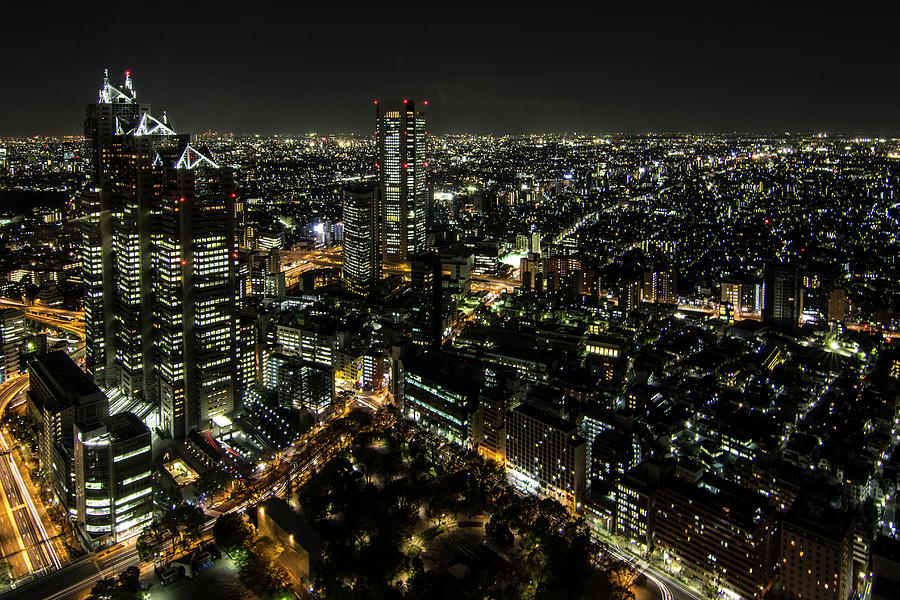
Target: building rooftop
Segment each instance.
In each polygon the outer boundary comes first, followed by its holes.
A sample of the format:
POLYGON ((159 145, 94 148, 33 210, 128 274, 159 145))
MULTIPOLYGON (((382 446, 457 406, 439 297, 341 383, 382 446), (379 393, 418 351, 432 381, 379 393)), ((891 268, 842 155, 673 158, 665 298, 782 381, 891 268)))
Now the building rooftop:
POLYGON ((79 399, 90 396, 103 394, 99 387, 89 378, 64 351, 54 351, 39 357, 30 363, 29 367, 32 373, 40 378, 49 388, 54 399, 74 405, 79 403, 79 399))
POLYGON ((322 545, 322 539, 320 535, 300 514, 295 511, 283 499, 275 497, 262 502, 259 506, 265 514, 269 518, 285 532, 294 536, 294 540, 311 555, 318 553, 322 545))

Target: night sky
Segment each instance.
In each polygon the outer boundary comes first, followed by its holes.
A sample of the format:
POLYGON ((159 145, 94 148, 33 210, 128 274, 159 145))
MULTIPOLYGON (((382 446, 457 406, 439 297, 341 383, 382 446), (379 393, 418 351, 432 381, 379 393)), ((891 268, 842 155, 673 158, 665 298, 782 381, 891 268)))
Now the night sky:
POLYGON ((571 131, 586 133, 672 131, 817 132, 893 135, 900 133, 900 57, 894 15, 858 2, 841 4, 854 12, 837 12, 822 3, 807 3, 816 9, 786 11, 777 4, 723 2, 703 11, 683 2, 615 11, 598 2, 583 7, 556 2, 484 10, 489 3, 376 2, 362 13, 350 2, 293 2, 280 6, 261 0, 228 8, 229 3, 147 3, 144 10, 93 2, 61 10, 33 1, 34 10, 3 5, 0 65, 0 136, 80 134, 86 104, 95 101, 104 66, 118 84, 125 69, 132 70, 139 99, 150 102, 156 115, 165 108, 176 130, 272 133, 372 133, 375 97, 428 99, 430 132, 501 133, 571 131))

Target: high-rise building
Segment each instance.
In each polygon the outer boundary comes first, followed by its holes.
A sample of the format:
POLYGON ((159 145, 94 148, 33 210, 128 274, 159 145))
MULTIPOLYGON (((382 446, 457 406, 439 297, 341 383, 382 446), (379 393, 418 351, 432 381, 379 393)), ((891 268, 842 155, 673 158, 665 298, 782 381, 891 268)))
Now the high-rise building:
POLYGON ((524 397, 524 391, 520 385, 505 385, 486 388, 481 390, 478 395, 478 405, 472 417, 472 441, 478 452, 502 464, 506 461, 506 445, 507 441, 506 418, 508 411, 519 405, 524 397))
POLYGON ((124 85, 120 88, 113 86, 105 74, 97 103, 88 105, 85 132, 92 157, 92 175, 89 186, 81 199, 86 218, 83 222, 82 265, 85 284, 85 303, 86 367, 98 385, 118 388, 126 397, 138 399, 145 397, 151 385, 151 364, 150 243, 152 220, 152 201, 155 194, 154 175, 161 165, 158 147, 188 145, 187 136, 179 136, 167 125, 165 117, 160 121, 151 116, 149 104, 138 104, 130 73, 126 72, 124 85))
POLYGON ((677 304, 677 272, 671 263, 656 265, 652 270, 644 271, 642 296, 644 302, 668 304, 677 304))
POLYGON ((848 300, 846 291, 842 288, 836 288, 830 291, 828 298, 828 322, 843 323, 846 319, 848 300))
POLYGON ((232 412, 234 408, 235 350, 235 240, 233 222, 233 182, 231 170, 208 165, 199 165, 192 169, 170 169, 166 171, 165 189, 157 204, 159 214, 152 253, 154 302, 153 316, 155 376, 154 387, 160 410, 160 427, 174 437, 184 437, 193 429, 210 429, 213 417, 232 412))
POLYGON ((90 422, 75 424, 74 463, 77 520, 80 532, 88 546, 96 548, 106 544, 112 544, 137 534, 153 517, 151 435, 148 427, 133 414, 125 412, 90 422))
POLYGON ((260 336, 259 337, 260 326, 258 317, 252 313, 239 315, 236 326, 236 365, 235 398, 243 398, 244 392, 260 382, 259 371, 260 336))
POLYGON ((85 130, 92 154, 93 172, 90 187, 82 198, 85 214, 82 247, 82 264, 85 286, 86 369, 98 386, 116 388, 129 401, 159 402, 161 426, 172 435, 183 436, 192 428, 206 428, 213 416, 233 410, 234 332, 234 196, 231 170, 220 167, 186 135, 176 134, 165 117, 154 119, 147 104, 138 104, 130 73, 126 72, 125 84, 117 89, 105 75, 97 102, 88 106, 85 130))
POLYGON ((640 307, 642 291, 642 280, 636 276, 622 282, 622 294, 619 299, 619 307, 623 312, 628 313, 640 307))
POLYGON ((109 402, 106 396, 88 376, 62 351, 56 351, 41 356, 29 365, 29 386, 28 399, 32 414, 39 415, 41 423, 38 442, 41 469, 48 472, 54 489, 63 504, 72 515, 76 515, 74 468, 74 432, 73 425, 77 422, 92 422, 107 416, 109 412, 109 402))
POLYGON ((411 257, 411 291, 415 301, 411 311, 412 331, 412 337, 414 344, 439 348, 443 340, 444 298, 442 279, 442 267, 440 258, 434 253, 424 253, 411 257))
POLYGON ((268 378, 270 386, 276 391, 279 406, 310 415, 315 423, 324 422, 334 409, 334 371, 330 368, 302 359, 297 356, 277 353, 271 357, 269 367, 272 373, 268 378))
POLYGON ((415 102, 407 100, 400 102, 376 102, 378 172, 384 198, 384 257, 388 260, 407 260, 408 256, 424 251, 426 243, 426 177, 427 163, 425 153, 425 115, 424 106, 417 108, 415 102))
POLYGON ((541 242, 542 236, 540 232, 532 232, 529 239, 529 251, 536 254, 540 256, 542 252, 541 246, 541 242))
POLYGON ((794 332, 797 328, 802 310, 801 283, 800 273, 795 266, 788 263, 773 263, 766 264, 764 290, 763 321, 768 324, 773 330, 788 333, 794 332))
POLYGON ((20 350, 25 334, 24 313, 16 309, 2 309, 0 313, 0 383, 18 375, 20 371, 20 350))
POLYGON ((431 352, 421 357, 410 357, 404 364, 403 396, 401 402, 406 415, 437 435, 459 444, 463 444, 470 438, 470 418, 477 403, 477 392, 480 382, 479 376, 472 367, 472 363, 467 364, 439 352, 431 352))
POLYGON ((382 224, 384 209, 381 190, 377 185, 362 184, 354 187, 349 187, 344 190, 343 217, 344 221, 343 264, 343 279, 348 290, 362 296, 369 296, 375 291, 382 278, 382 266, 384 235, 382 224))

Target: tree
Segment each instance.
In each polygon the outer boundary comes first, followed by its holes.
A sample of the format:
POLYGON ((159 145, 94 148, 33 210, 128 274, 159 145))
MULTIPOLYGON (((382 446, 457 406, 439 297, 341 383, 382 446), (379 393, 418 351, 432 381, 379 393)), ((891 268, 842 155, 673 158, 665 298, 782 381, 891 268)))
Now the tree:
POLYGON ((134 592, 140 591, 140 569, 135 566, 128 566, 118 577, 121 587, 134 592))
POLYGON ((9 563, 5 561, 0 562, 0 587, 8 587, 12 585, 13 580, 11 572, 11 567, 9 563))
POLYGON ((182 538, 188 546, 199 540, 205 518, 202 509, 187 503, 183 503, 174 510, 177 526, 181 533, 182 538))
POLYGON ((371 483, 371 479, 375 472, 379 460, 377 451, 365 446, 359 446, 353 449, 353 456, 356 463, 365 477, 366 483, 371 483))
POLYGON ((213 527, 213 533, 217 544, 227 551, 229 551, 239 546, 245 545, 246 541, 253 535, 250 525, 237 513, 226 513, 218 517, 213 527))
POLYGON ((246 545, 247 553, 246 557, 239 566, 239 576, 242 582, 247 588, 261 596, 278 596, 290 591, 290 575, 277 559, 282 549, 273 543, 269 538, 257 536, 248 540, 246 545))
POLYGON ((97 582, 92 589, 86 600, 141 600, 143 596, 140 590, 139 580, 140 572, 136 567, 131 567, 118 576, 113 576, 102 579, 97 582), (137 571, 136 575, 131 569, 137 571))
POLYGON ((209 469, 198 478, 194 483, 194 489, 198 494, 206 496, 214 496, 225 487, 230 480, 223 472, 217 469, 209 469))
POLYGON ((508 549, 514 544, 514 537, 508 525, 499 513, 494 513, 485 527, 485 532, 487 539, 499 549, 508 549))
POLYGON ((182 495, 179 488, 167 486, 160 487, 157 487, 154 491, 154 502, 156 506, 164 512, 174 509, 178 504, 182 502, 182 495))
POLYGON ((183 547, 189 547, 199 538, 204 520, 203 509, 184 502, 165 513, 159 521, 153 524, 168 532, 172 538, 172 553, 177 551, 176 542, 181 541, 183 547))
POLYGON ((154 523, 144 528, 144 529, 139 535, 136 542, 136 550, 141 561, 146 562, 152 561, 156 564, 159 554, 162 552, 164 544, 163 528, 156 523, 154 523))

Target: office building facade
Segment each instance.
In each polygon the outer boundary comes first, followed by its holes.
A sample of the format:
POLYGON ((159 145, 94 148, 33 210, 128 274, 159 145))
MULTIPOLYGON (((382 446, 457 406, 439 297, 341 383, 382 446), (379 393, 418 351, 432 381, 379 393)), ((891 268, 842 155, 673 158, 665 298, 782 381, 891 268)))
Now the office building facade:
POLYGON ((151 434, 146 425, 134 414, 126 412, 85 423, 75 423, 74 453, 77 524, 87 546, 95 549, 104 545, 116 543, 137 534, 153 517, 151 434))
POLYGON ((29 386, 28 399, 32 414, 39 415, 40 421, 38 445, 41 469, 49 473, 52 485, 62 504, 74 516, 76 512, 75 500, 74 435, 73 425, 77 422, 94 422, 109 415, 109 399, 88 376, 77 366, 65 352, 57 351, 40 356, 29 365, 29 386))
POLYGON ((766 265, 764 283, 763 321, 776 331, 791 333, 797 330, 802 310, 801 283, 800 273, 796 267, 787 263, 777 263, 773 262, 766 265))
POLYGON ((376 185, 358 185, 344 190, 343 215, 344 222, 343 263, 343 278, 346 289, 359 296, 369 296, 374 293, 382 278, 382 258, 384 239, 382 223, 384 210, 381 189, 376 185))
POLYGON ((154 297, 153 324, 154 334, 155 388, 160 409, 160 427, 174 437, 184 437, 193 429, 210 429, 214 417, 232 412, 234 408, 235 352, 235 271, 236 257, 233 218, 233 178, 230 170, 203 165, 192 169, 170 169, 165 172, 165 193, 160 196, 158 204, 159 215, 153 245, 154 297))
POLYGON ((234 196, 231 169, 221 168, 190 140, 190 136, 175 133, 164 116, 161 120, 151 116, 149 105, 138 103, 129 72, 122 87, 114 87, 105 76, 97 102, 88 106, 85 130, 92 156, 93 172, 89 188, 83 195, 82 265, 85 288, 86 369, 97 385, 115 389, 133 404, 148 402, 157 404, 160 426, 172 436, 184 437, 190 429, 207 427, 212 417, 233 410, 235 269, 234 196))
POLYGON ((425 152, 426 137, 424 104, 417 108, 416 103, 409 99, 401 102, 376 102, 376 132, 379 180, 384 198, 384 256, 386 260, 407 260, 409 256, 424 251, 426 243, 426 178, 427 162, 425 152))
POLYGON ((0 313, 0 383, 19 375, 20 371, 20 349, 25 337, 24 313, 16 309, 2 309, 0 313))
POLYGON ((506 455, 509 470, 515 483, 533 493, 552 497, 574 510, 578 506, 585 488, 585 440, 580 436, 576 425, 544 412, 531 404, 523 403, 506 414, 506 455))

